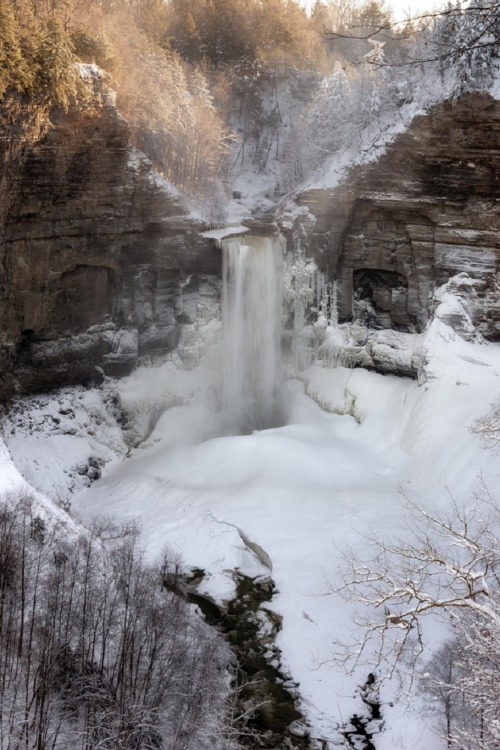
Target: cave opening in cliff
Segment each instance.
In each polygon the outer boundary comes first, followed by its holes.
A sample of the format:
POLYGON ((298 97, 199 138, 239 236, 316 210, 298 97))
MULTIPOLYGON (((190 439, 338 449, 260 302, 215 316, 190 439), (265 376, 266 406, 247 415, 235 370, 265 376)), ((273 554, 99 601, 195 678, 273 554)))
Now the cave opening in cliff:
POLYGON ((225 431, 234 434, 242 434, 283 424, 283 412, 280 395, 280 387, 283 377, 281 346, 283 318, 283 252, 280 240, 273 238, 257 237, 230 238, 222 242, 223 262, 223 355, 222 400, 224 425, 225 431))
POLYGON ((373 329, 393 329, 403 331, 414 331, 418 323, 408 311, 408 280, 404 275, 395 271, 377 268, 361 268, 353 272, 353 300, 352 307, 354 320, 373 329))

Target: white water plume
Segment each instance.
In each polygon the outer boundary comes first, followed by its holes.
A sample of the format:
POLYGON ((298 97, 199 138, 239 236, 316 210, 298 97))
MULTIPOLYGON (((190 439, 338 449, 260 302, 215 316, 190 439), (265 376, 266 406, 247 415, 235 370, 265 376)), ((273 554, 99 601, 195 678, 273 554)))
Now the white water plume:
POLYGON ((223 265, 223 408, 228 430, 232 432, 249 432, 277 425, 280 421, 279 389, 282 379, 281 341, 283 310, 283 247, 280 239, 259 237, 240 237, 222 241, 223 265))

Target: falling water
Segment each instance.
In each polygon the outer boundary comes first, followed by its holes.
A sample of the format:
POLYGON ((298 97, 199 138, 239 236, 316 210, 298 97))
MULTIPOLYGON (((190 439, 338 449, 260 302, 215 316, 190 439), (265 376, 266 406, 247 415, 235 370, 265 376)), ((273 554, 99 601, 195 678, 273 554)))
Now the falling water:
POLYGON ((283 252, 280 240, 260 237, 226 239, 222 242, 224 283, 223 290, 223 407, 228 431, 244 433, 277 425, 280 421, 279 390, 282 377, 281 354, 283 268, 283 252))

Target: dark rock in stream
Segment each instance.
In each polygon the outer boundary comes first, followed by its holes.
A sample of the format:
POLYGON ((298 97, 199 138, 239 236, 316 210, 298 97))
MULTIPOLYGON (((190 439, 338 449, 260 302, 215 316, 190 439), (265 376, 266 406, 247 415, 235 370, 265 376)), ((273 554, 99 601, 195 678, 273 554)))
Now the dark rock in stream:
POLYGON ((353 714, 349 722, 340 729, 340 733, 345 741, 345 747, 355 750, 377 750, 373 740, 383 729, 384 725, 377 678, 374 673, 369 673, 365 682, 359 689, 359 694, 365 709, 363 715, 353 714))
MULTIPOLYGON (((271 601, 276 591, 274 582, 268 577, 251 578, 235 570, 236 596, 223 607, 192 589, 188 593, 189 600, 198 605, 208 623, 214 626, 225 636, 236 657, 236 664, 233 686, 236 704, 237 726, 239 741, 244 747, 295 750, 311 750, 317 746, 311 738, 299 705, 298 684, 293 682, 282 670, 280 649, 275 645, 275 638, 281 627, 281 616, 262 605, 271 601)), ((201 579, 198 571, 190 585, 199 583, 201 579)))

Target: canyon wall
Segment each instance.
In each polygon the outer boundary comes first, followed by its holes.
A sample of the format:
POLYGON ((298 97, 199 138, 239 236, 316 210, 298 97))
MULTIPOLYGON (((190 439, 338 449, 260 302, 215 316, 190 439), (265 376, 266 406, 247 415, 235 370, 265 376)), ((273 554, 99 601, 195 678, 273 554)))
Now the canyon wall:
MULTIPOLYGON (((440 104, 424 115, 415 118, 408 129, 396 138, 381 157, 367 164, 353 168, 335 188, 307 190, 296 196, 293 225, 285 230, 290 238, 301 241, 330 279, 337 279, 340 320, 354 320, 370 328, 420 332, 434 311, 434 289, 450 280, 476 330, 488 340, 500 340, 499 264, 500 260, 500 102, 489 95, 477 93, 440 104)), ((463 323, 458 314, 452 323, 459 328, 463 323)))
MULTIPOLYGON (((120 376, 133 370, 140 357, 175 349, 183 325, 203 316, 220 297, 221 255, 214 242, 201 236, 205 226, 189 215, 178 192, 157 174, 146 157, 132 147, 128 125, 118 112, 98 72, 90 75, 91 96, 86 104, 68 112, 54 111, 44 120, 24 103, 0 110, 0 398, 76 383, 91 382, 107 374, 120 376)), ((422 332, 437 303, 435 289, 448 282, 462 306, 448 313, 452 326, 468 335, 472 330, 491 340, 500 340, 500 102, 487 94, 469 94, 414 119, 409 128, 395 139, 378 159, 352 169, 335 188, 307 189, 296 196, 290 212, 281 210, 280 221, 291 246, 299 241, 331 280, 337 279, 339 318, 372 330, 396 329, 401 336, 422 332)), ((417 376, 419 358, 412 355, 397 366, 383 361, 389 344, 376 340, 383 359, 366 350, 366 334, 357 332, 360 339, 349 354, 351 363, 417 376)), ((277 230, 271 216, 250 219, 248 226, 262 235, 277 230)))
POLYGON ((213 243, 200 236, 201 223, 190 218, 177 191, 154 171, 150 162, 131 146, 129 127, 114 106, 113 98, 100 79, 100 73, 91 74, 91 97, 85 106, 65 112, 55 110, 44 124, 24 105, 16 114, 12 105, 0 113, 1 128, 0 153, 0 398, 77 382, 89 382, 105 374, 122 375, 132 370, 140 356, 174 348, 183 323, 194 319, 207 299, 219 296, 220 254, 213 243))

